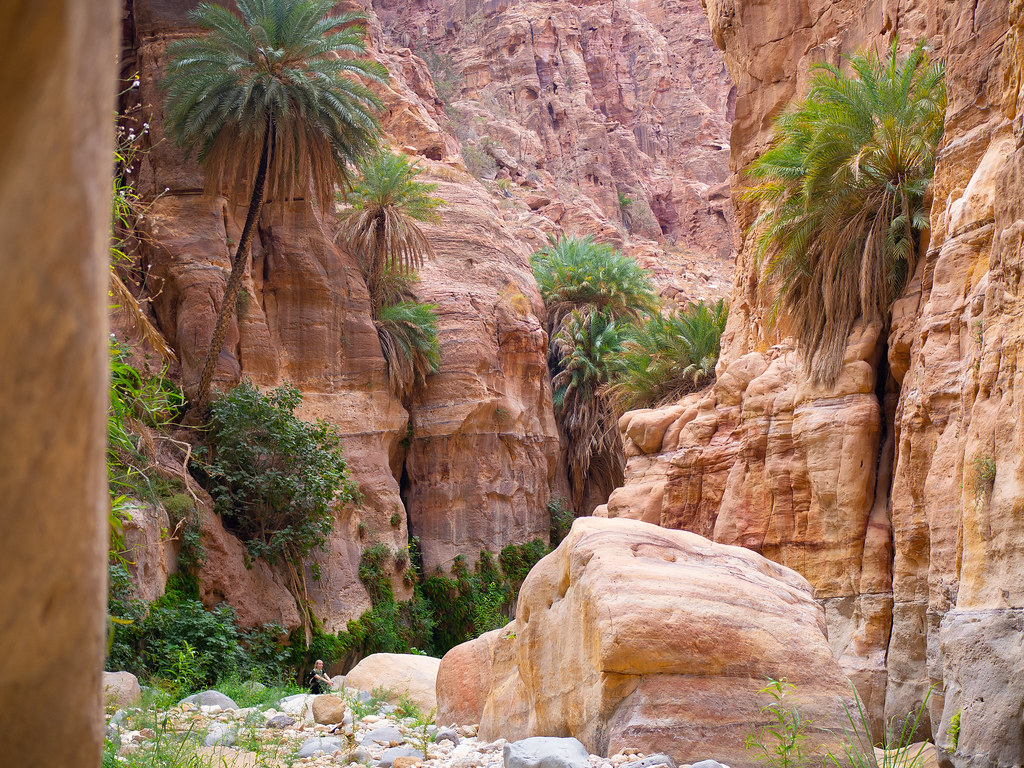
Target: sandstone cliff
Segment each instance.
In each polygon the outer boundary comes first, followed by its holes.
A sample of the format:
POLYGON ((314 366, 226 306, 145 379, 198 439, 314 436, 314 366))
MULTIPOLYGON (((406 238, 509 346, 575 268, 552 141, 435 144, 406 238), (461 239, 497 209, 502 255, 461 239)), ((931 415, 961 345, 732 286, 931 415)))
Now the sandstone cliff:
MULTIPOLYGON (((215 386, 223 390, 244 375, 266 388, 293 381, 305 394, 302 415, 336 423, 362 501, 341 511, 325 551, 316 556, 321 578, 310 581, 316 612, 327 630, 338 630, 370 605, 356 574, 362 548, 379 541, 397 551, 418 535, 426 570, 449 566, 453 559, 548 535, 548 498, 566 493, 560 438, 553 418, 541 303, 529 268, 528 255, 553 232, 591 233, 622 246, 656 271, 662 293, 680 300, 722 294, 728 276, 734 226, 725 183, 730 86, 699 6, 693 1, 627 10, 615 4, 509 3, 470 10, 454 22, 447 4, 361 3, 369 16, 370 54, 386 65, 392 78, 381 90, 387 143, 414 156, 447 203, 440 223, 427 229, 438 258, 422 269, 417 296, 438 305, 443 367, 405 407, 387 392, 385 365, 370 317, 367 290, 353 257, 330 243, 331 222, 320 219, 305 201, 268 201, 261 217, 243 297, 216 371, 215 386), (389 19, 396 17, 441 30, 459 26, 458 34, 430 41, 431 50, 459 52, 453 65, 458 85, 447 113, 431 71, 389 19), (463 151, 488 153, 495 173, 469 175, 463 151), (564 56, 567 68, 549 80, 544 68, 564 56), (519 30, 518 55, 498 30, 519 30), (542 15, 546 33, 529 36, 530 19, 542 15), (696 37, 691 49, 675 50, 685 33, 696 37), (636 201, 620 207, 619 191, 636 201)), ((142 244, 140 267, 159 326, 179 356, 177 375, 188 389, 197 379, 246 208, 223 198, 204 196, 202 169, 163 136, 159 83, 168 42, 190 31, 187 15, 195 0, 135 0, 127 5, 122 72, 139 76, 140 86, 122 97, 150 124, 151 147, 137 172, 143 192, 155 198, 142 244)), ((299 618, 279 575, 266 568, 245 569, 241 544, 206 510, 201 523, 209 557, 200 577, 205 601, 229 600, 247 625, 272 620, 294 627, 299 618)), ((397 597, 409 595, 396 573, 397 597)))
POLYGON ((798 570, 811 581, 826 609, 831 645, 869 703, 874 717, 903 715, 922 700, 929 685, 938 686, 930 704, 931 730, 956 765, 1017 765, 1024 759, 1019 713, 1024 700, 1022 643, 1020 444, 1016 363, 1021 214, 1019 90, 1022 82, 1021 9, 1018 2, 816 2, 784 5, 738 0, 706 0, 713 36, 723 50, 737 89, 731 151, 732 183, 741 227, 753 217, 738 199, 741 169, 766 146, 772 116, 802 87, 808 63, 834 61, 859 46, 928 38, 946 59, 949 106, 933 191, 930 244, 913 280, 893 310, 891 329, 861 328, 849 344, 842 377, 830 392, 805 385, 790 340, 779 338, 765 323, 766 307, 749 247, 738 254, 729 324, 717 384, 671 408, 627 414, 620 424, 630 443, 626 486, 614 493, 604 514, 635 517, 702 532, 718 541, 743 544, 798 570), (962 727, 955 751, 946 729, 956 712, 962 727))

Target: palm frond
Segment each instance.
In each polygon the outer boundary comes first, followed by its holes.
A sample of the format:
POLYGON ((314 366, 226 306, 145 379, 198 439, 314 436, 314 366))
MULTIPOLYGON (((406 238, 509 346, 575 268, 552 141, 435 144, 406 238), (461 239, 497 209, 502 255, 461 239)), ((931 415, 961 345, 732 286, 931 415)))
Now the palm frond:
POLYGON ((936 150, 942 134, 946 97, 942 62, 932 62, 923 41, 901 58, 895 43, 884 60, 876 52, 862 52, 848 58, 849 72, 827 64, 815 65, 808 96, 787 108, 775 122, 773 145, 746 169, 753 183, 744 195, 762 208, 753 224, 755 249, 764 283, 774 289, 773 313, 784 313, 800 344, 806 370, 814 382, 831 386, 839 376, 847 339, 856 321, 886 319, 891 303, 902 291, 914 269, 922 230, 928 226, 923 200, 934 171, 936 150))

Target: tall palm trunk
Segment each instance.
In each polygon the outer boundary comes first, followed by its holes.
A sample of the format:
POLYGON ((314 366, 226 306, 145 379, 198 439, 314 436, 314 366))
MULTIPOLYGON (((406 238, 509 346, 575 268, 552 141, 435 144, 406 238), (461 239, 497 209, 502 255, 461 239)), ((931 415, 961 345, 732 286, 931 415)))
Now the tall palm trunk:
POLYGON ((197 408, 201 410, 206 406, 210 385, 228 328, 229 320, 235 309, 238 293, 241 287, 256 226, 263 206, 265 187, 270 157, 273 127, 272 120, 268 114, 260 159, 247 214, 237 249, 232 262, 231 271, 200 380, 196 401, 197 408))

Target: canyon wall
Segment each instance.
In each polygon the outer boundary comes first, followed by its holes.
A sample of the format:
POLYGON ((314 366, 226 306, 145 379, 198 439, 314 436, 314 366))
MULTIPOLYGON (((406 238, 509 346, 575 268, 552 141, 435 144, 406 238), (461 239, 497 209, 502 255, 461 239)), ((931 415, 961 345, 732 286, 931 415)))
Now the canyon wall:
POLYGON ((628 442, 627 482, 598 513, 643 519, 748 546, 803 573, 825 606, 831 645, 871 709, 876 726, 919 705, 932 684, 928 726, 942 748, 945 765, 1010 766, 1024 762, 1022 616, 1021 444, 1016 363, 1021 236, 1021 121, 1017 108, 1022 80, 1021 7, 1020 2, 818 2, 795 4, 706 0, 713 36, 722 48, 737 88, 731 152, 732 184, 740 227, 750 224, 754 213, 740 197, 742 170, 767 144, 772 116, 806 84, 807 66, 816 61, 840 62, 840 56, 864 45, 888 45, 897 33, 903 46, 925 36, 946 61, 949 104, 932 194, 931 229, 927 252, 893 311, 890 329, 860 327, 851 339, 838 384, 827 392, 807 385, 791 341, 766 323, 767 305, 749 243, 738 256, 718 382, 670 408, 628 413, 619 424, 628 442), (954 715, 961 725, 956 745, 947 731, 954 715))
MULTIPOLYGON (((334 224, 303 201, 268 201, 261 216, 243 294, 215 373, 214 388, 223 391, 245 376, 263 388, 293 382, 305 393, 300 415, 337 424, 361 500, 341 510, 325 550, 315 556, 320 579, 308 579, 316 615, 329 632, 341 629, 370 605, 356 574, 362 549, 379 541, 396 552, 418 536, 425 571, 448 567, 459 554, 474 562, 481 552, 548 536, 548 500, 567 495, 562 442, 553 415, 543 308, 527 259, 553 233, 591 234, 623 248, 653 270, 663 296, 679 301, 725 293, 735 229, 726 187, 730 83, 697 0, 626 8, 620 3, 540 3, 522 1, 463 9, 447 4, 340 2, 337 8, 367 11, 370 55, 388 67, 390 81, 379 88, 386 145, 417 157, 424 176, 447 203, 438 223, 424 227, 437 255, 421 269, 416 296, 437 305, 442 366, 404 405, 389 393, 385 363, 370 315, 368 292, 355 259, 331 241, 334 224), (414 52, 394 18, 442 32, 414 52), (633 202, 620 206, 619 191, 633 202)), ((189 391, 197 382, 245 212, 244 203, 203 194, 204 172, 163 134, 161 80, 168 42, 192 32, 187 14, 196 0, 133 0, 126 9, 122 106, 147 130, 148 150, 133 173, 152 206, 147 213, 136 276, 149 297, 158 324, 179 357, 171 373, 189 391)), ((244 548, 205 504, 201 522, 208 558, 199 577, 205 603, 230 602, 245 625, 271 621, 295 627, 299 617, 280 573, 260 565, 244 568, 244 548)), ((399 599, 410 595, 397 558, 392 579, 399 599)))

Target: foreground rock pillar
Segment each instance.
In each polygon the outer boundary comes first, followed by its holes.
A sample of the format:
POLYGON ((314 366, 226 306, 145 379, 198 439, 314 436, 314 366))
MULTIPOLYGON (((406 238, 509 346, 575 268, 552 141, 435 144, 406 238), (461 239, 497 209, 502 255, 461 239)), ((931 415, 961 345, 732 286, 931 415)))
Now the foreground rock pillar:
POLYGON ((106 281, 118 7, 116 0, 16 0, 0 5, 0 245, 0 553, 0 755, 5 766, 99 766, 101 747, 101 672, 104 654, 106 487, 104 462, 106 394, 106 281))

